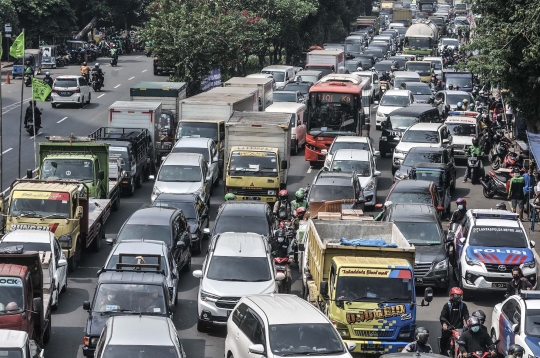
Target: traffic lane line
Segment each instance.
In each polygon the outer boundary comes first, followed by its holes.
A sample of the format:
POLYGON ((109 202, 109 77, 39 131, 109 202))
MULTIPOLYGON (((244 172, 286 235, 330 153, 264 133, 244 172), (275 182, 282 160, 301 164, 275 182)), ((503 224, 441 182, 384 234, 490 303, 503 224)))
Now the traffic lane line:
POLYGON ((141 72, 143 73, 147 71, 147 70, 146 69, 141 72))
POLYGON ((120 84, 119 84, 114 87, 115 89, 119 87, 120 86, 122 85, 120 84))
POLYGON ((102 94, 97 97, 98 98, 100 98, 104 96, 106 94, 102 94))
POLYGON ((135 78, 134 76, 130 78, 127 80, 131 80, 135 78))
MULTIPOLYGON (((42 132, 38 132, 35 137, 36 137, 42 134, 42 132)), ((34 136, 30 136, 32 137, 29 137, 29 139, 34 139, 34 136)))
POLYGON ((60 120, 56 122, 59 123, 60 123, 67 119, 69 117, 65 117, 60 120))
POLYGON ((8 148, 8 149, 2 152, 1 155, 3 155, 7 153, 13 149, 14 148, 8 148))

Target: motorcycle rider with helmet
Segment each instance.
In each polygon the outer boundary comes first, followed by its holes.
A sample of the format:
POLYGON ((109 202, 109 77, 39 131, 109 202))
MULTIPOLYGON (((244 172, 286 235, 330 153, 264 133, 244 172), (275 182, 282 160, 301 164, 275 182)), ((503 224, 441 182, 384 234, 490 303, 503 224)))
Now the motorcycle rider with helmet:
POLYGON ((273 257, 283 258, 288 257, 289 242, 286 236, 286 233, 284 229, 279 229, 274 232, 274 239, 271 243, 271 252, 273 257))
POLYGON ((457 106, 456 111, 464 111, 463 107, 463 103, 461 101, 457 103, 457 106))
POLYGON ((87 64, 87 62, 83 62, 81 67, 80 68, 81 75, 88 81, 86 82, 90 82, 90 78, 89 77, 91 69, 87 64))
POLYGON ((462 102, 464 112, 465 111, 467 111, 469 107, 469 103, 468 99, 464 99, 462 102))
POLYGON ((448 356, 449 342, 452 335, 451 326, 456 329, 463 329, 465 323, 469 318, 469 312, 466 304, 462 301, 463 297, 463 291, 458 287, 453 287, 450 291, 449 301, 444 305, 441 311, 440 320, 442 327, 442 331, 440 345, 440 354, 448 356))
MULTIPOLYGON (((479 327, 483 330, 487 332, 488 332, 486 325, 485 327, 486 314, 481 310, 477 310, 472 313, 471 317, 475 317, 478 318, 479 321, 481 326, 479 327)), ((464 331, 470 329, 471 325, 470 324, 470 317, 468 321, 467 320, 467 324, 464 328, 464 331)))
POLYGON ((96 62, 94 68, 92 68, 92 72, 96 72, 98 80, 99 81, 100 81, 102 87, 104 87, 104 75, 102 69, 101 71, 100 64, 96 62))
POLYGON ((481 329, 481 325, 480 320, 476 317, 470 317, 469 321, 470 323, 470 329, 466 331, 461 335, 460 340, 464 342, 464 345, 460 345, 459 349, 463 357, 468 357, 468 352, 483 352, 490 351, 492 357, 496 357, 496 352, 493 346, 493 342, 488 332, 481 329))
POLYGON ((518 344, 514 344, 509 347, 507 353, 509 354, 504 358, 523 358, 525 351, 525 349, 521 346, 518 344))
MULTIPOLYGON (((475 136, 472 140, 472 145, 468 147, 466 153, 464 153, 468 156, 475 154, 479 156, 483 155, 483 149, 479 144, 479 139, 475 136)), ((466 172, 462 183, 466 183, 468 179, 470 173, 470 169, 467 164, 466 172)))
POLYGON ((110 55, 111 59, 112 59, 116 62, 118 62, 118 50, 115 46, 114 43, 111 47, 110 51, 110 55))
POLYGON ((231 193, 227 193, 225 196, 225 201, 234 201, 236 198, 235 194, 231 193))
POLYGON ((290 220, 292 217, 292 206, 288 199, 289 194, 287 190, 284 189, 279 191, 278 195, 278 199, 274 205, 273 212, 274 216, 280 220, 290 220))
POLYGON ((31 63, 30 61, 26 61, 26 67, 24 69, 24 74, 27 75, 33 76, 34 74, 33 67, 32 69, 31 63))
MULTIPOLYGON (((292 209, 296 211, 299 207, 307 208, 308 206, 307 200, 305 200, 305 192, 303 189, 299 189, 295 194, 295 200, 291 201, 292 209)), ((294 212, 293 215, 295 214, 294 212)))
MULTIPOLYGON (((307 211, 305 207, 299 207, 295 212, 295 216, 291 221, 291 226, 295 233, 297 232, 300 226, 300 221, 304 221, 304 217, 307 211)), ((292 250, 294 253, 294 262, 298 263, 298 244, 296 239, 294 239, 292 245, 292 250)))
POLYGON ((389 82, 391 79, 389 74, 388 71, 384 71, 381 75, 380 77, 380 81, 385 81, 389 82))
POLYGON ((507 283, 507 290, 505 296, 505 298, 509 297, 513 295, 517 295, 521 293, 521 291, 527 290, 531 290, 533 286, 526 277, 525 278, 522 271, 519 266, 512 267, 512 280, 507 283))
POLYGON ((35 133, 36 133, 42 128, 41 125, 41 117, 42 113, 40 109, 38 108, 37 107, 37 101, 34 100, 29 102, 29 106, 27 107, 25 115, 24 124, 25 128, 28 128, 27 122, 30 120, 34 119, 34 123, 35 133), (34 107, 32 112, 32 106, 34 107))
MULTIPOLYGON (((43 80, 48 86, 52 89, 54 81, 50 75, 50 72, 48 71, 46 71, 45 76, 43 80)), ((46 100, 50 100, 52 91, 48 96, 46 100)))
POLYGON ((466 199, 462 198, 457 198, 456 201, 457 209, 454 211, 448 224, 448 227, 451 227, 452 224, 460 224, 464 217, 465 217, 467 210, 466 206, 467 204, 466 199))
POLYGON ((428 342, 429 336, 429 331, 424 327, 418 327, 415 331, 415 341, 412 342, 406 345, 402 351, 402 353, 433 353, 433 350, 431 346, 428 342))
POLYGON ((453 84, 449 84, 448 86, 448 90, 454 90, 454 88, 453 84))

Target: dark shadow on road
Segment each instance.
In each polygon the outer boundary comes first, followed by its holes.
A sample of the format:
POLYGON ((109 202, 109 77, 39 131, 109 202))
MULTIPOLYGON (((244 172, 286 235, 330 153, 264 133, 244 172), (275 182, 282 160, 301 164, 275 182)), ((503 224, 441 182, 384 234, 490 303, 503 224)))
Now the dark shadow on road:
MULTIPOLYGON (((54 311, 54 314, 68 314, 74 312, 78 310, 82 310, 83 301, 87 301, 91 299, 90 298, 88 291, 84 289, 74 288, 68 286, 67 292, 61 294, 59 301, 59 306, 58 310, 54 311)), ((54 323, 53 324, 53 331, 54 329, 54 323)), ((54 317, 52 321, 54 322, 54 317)))

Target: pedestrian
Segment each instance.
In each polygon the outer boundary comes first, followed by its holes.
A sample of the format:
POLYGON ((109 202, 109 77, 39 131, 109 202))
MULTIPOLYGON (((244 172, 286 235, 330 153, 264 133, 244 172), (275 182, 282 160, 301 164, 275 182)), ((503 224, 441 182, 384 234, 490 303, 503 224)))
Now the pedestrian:
POLYGON ((458 29, 458 40, 461 44, 462 37, 462 33, 463 31, 461 27, 459 28, 458 29))
POLYGON ((512 128, 513 114, 513 107, 512 109, 511 105, 507 104, 506 106, 506 110, 505 110, 507 126, 507 127, 510 132, 512 128))
POLYGON ((469 42, 470 34, 470 30, 468 27, 465 31, 465 43, 468 44, 469 42))
POLYGON ((519 168, 514 168, 514 174, 511 180, 510 179, 510 184, 508 192, 508 200, 511 200, 512 212, 516 213, 517 208, 518 210, 519 217, 523 222, 523 217, 524 201, 525 197, 524 193, 525 181, 523 177, 521 176, 519 168))

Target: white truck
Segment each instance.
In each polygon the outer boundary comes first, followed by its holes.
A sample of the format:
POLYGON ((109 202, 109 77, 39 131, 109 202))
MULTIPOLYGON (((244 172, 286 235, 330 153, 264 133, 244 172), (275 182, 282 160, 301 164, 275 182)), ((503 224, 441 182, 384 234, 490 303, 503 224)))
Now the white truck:
POLYGON ((6 234, 0 241, 0 250, 16 246, 22 246, 24 252, 34 251, 39 252, 43 252, 51 256, 49 267, 51 268, 54 281, 54 290, 51 299, 52 301, 51 306, 54 311, 58 308, 59 298, 59 294, 67 291, 67 261, 58 241, 53 233, 49 231, 37 230, 16 230, 6 234))
POLYGON ((215 88, 211 90, 185 99, 180 102, 179 115, 180 121, 187 119, 213 119, 228 120, 234 111, 252 111, 254 107, 254 102, 258 107, 258 99, 252 95, 240 94, 231 94, 215 93, 215 88))
POLYGON ((211 92, 210 96, 215 97, 233 95, 237 95, 241 94, 250 97, 250 102, 252 105, 248 111, 259 111, 259 89, 256 87, 231 87, 227 86, 225 87, 217 87, 206 93, 211 92))
POLYGON ((305 68, 307 70, 318 70, 323 72, 323 76, 327 75, 331 73, 338 73, 340 68, 344 68, 345 56, 344 51, 340 50, 314 50, 307 53, 307 58, 305 68))
POLYGON ((272 78, 257 78, 237 77, 233 77, 223 84, 224 87, 237 87, 258 88, 259 92, 259 111, 263 111, 269 106, 273 103, 273 92, 274 82, 272 78))
POLYGON ((235 111, 225 126, 225 155, 226 159, 224 170, 225 192, 236 194, 237 200, 258 200, 268 202, 275 202, 280 189, 286 187, 287 180, 290 163, 291 137, 291 121, 295 120, 295 115, 290 113, 254 112, 247 112, 235 111))

